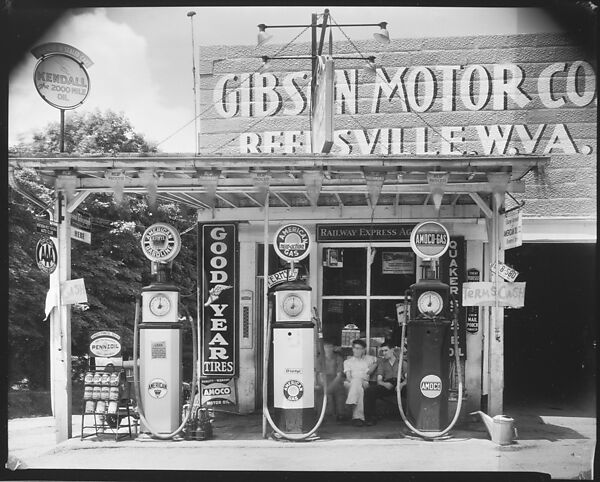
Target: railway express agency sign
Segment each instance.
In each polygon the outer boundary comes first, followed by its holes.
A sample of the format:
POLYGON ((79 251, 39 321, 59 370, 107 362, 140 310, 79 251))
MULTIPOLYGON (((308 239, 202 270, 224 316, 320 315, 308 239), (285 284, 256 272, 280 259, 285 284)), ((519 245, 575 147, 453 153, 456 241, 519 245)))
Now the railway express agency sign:
POLYGON ((411 233, 410 242, 411 247, 417 256, 424 259, 433 259, 438 258, 446 252, 450 243, 450 237, 446 228, 440 223, 433 221, 426 221, 417 225, 411 233))
POLYGON ((37 91, 46 102, 56 108, 64 110, 73 109, 81 105, 89 95, 90 83, 89 76, 83 64, 71 56, 63 54, 50 54, 41 58, 36 65, 34 73, 34 83, 37 91))

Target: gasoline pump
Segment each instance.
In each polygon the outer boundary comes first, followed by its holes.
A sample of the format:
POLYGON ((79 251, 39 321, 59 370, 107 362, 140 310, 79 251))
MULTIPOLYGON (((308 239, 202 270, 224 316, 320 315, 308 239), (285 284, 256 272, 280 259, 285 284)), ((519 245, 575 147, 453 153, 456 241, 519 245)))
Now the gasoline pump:
POLYGON ((400 395, 401 363, 399 365, 397 392, 397 400, 401 416, 408 428, 421 437, 428 439, 439 439, 450 431, 458 419, 461 410, 463 389, 458 343, 458 307, 456 301, 451 298, 449 286, 438 279, 437 259, 445 253, 449 244, 449 234, 444 226, 434 221, 427 221, 416 226, 411 234, 411 248, 421 258, 424 274, 421 280, 411 286, 405 293, 405 312, 409 317, 402 322, 400 353, 400 360, 404 360, 405 341, 408 337, 407 373, 406 377, 407 411, 405 412, 400 395), (448 356, 450 345, 450 329, 453 325, 454 352, 458 377, 458 404, 452 421, 446 426, 448 422, 449 370, 448 356))
MULTIPOLYGON (((269 371, 271 375, 273 403, 277 424, 273 421, 266 402, 263 412, 265 417, 274 431, 274 437, 295 441, 316 439, 315 433, 323 421, 327 403, 326 386, 323 387, 324 395, 320 416, 312 428, 307 427, 313 419, 314 407, 315 369, 315 324, 317 331, 317 337, 322 354, 322 326, 315 307, 311 312, 311 294, 312 288, 300 280, 286 282, 273 288, 269 296, 269 302, 263 384, 263 399, 267 401, 267 392, 269 371), (268 370, 272 345, 272 371, 268 370)), ((274 243, 275 250, 280 258, 291 263, 290 273, 294 271, 294 263, 303 259, 309 254, 311 239, 307 230, 300 225, 289 224, 280 228, 275 234, 274 243)))
MULTIPOLYGON (((140 296, 136 301, 133 354, 133 370, 138 410, 141 422, 141 432, 158 439, 173 439, 181 433, 191 414, 191 410, 187 410, 184 419, 180 424, 182 404, 182 328, 179 318, 179 289, 170 282, 170 271, 172 262, 179 252, 181 245, 179 234, 175 228, 165 223, 155 223, 144 232, 141 242, 144 254, 151 262, 152 283, 142 289, 140 310, 140 296)), ((197 346, 193 341, 193 367, 191 395, 193 401, 196 385, 197 346)), ((186 317, 192 326, 192 339, 196 341, 195 326, 185 307, 186 317)))

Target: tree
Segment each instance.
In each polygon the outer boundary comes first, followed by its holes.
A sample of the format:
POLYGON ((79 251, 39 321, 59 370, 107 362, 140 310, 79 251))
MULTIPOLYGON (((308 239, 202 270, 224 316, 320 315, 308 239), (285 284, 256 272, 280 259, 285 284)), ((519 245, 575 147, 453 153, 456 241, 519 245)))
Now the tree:
MULTIPOLYGON (((65 135, 64 144, 65 152, 76 154, 90 154, 128 152, 156 152, 156 147, 148 143, 141 134, 135 132, 130 122, 124 114, 108 110, 104 113, 97 110, 83 113, 74 112, 65 117, 65 135)), ((59 151, 60 143, 60 122, 52 122, 43 129, 34 133, 32 142, 14 146, 12 152, 21 154, 30 153, 50 153, 59 151)))
MULTIPOLYGON (((181 232, 196 222, 196 210, 173 203, 160 203, 152 210, 144 196, 123 196, 119 202, 110 193, 92 194, 77 209, 92 216, 92 245, 72 240, 72 279, 84 278, 88 297, 88 307, 73 306, 72 315, 72 355, 82 357, 87 353, 90 331, 98 329, 112 329, 121 331, 126 356, 131 354, 135 296, 150 282, 150 265, 140 249, 140 238, 146 227, 155 222, 163 221, 172 224, 181 232)), ((43 211, 11 190, 9 200, 9 309, 10 383, 15 382, 26 376, 33 386, 48 387, 48 371, 38 367, 48 367, 49 323, 43 321, 45 296, 48 289, 48 276, 38 269, 35 262, 35 246, 39 236, 32 236, 35 231, 35 215, 43 211)), ((133 128, 124 115, 108 111, 104 113, 97 112, 71 116, 66 129, 65 150, 70 153, 88 154, 122 152, 147 152, 153 149, 133 128)), ((174 262, 172 273, 174 281, 180 287, 190 313, 195 312, 196 247, 195 230, 185 236, 181 252, 174 262)), ((58 125, 53 123, 36 134, 32 143, 11 147, 11 153, 48 153, 58 150, 58 125)), ((33 171, 21 170, 15 173, 20 185, 50 206, 52 196, 33 171)), ((184 338, 190 338, 187 323, 184 327, 184 338)), ((191 374, 191 366, 185 371, 191 374)))

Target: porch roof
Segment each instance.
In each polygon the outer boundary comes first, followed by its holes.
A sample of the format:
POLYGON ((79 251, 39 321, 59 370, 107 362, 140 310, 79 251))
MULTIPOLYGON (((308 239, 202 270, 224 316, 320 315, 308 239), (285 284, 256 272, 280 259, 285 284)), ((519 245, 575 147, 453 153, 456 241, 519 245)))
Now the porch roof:
POLYGON ((158 198, 184 203, 200 210, 219 209, 256 208, 264 206, 265 192, 269 190, 269 207, 339 207, 370 206, 373 199, 378 206, 421 205, 432 204, 431 190, 436 184, 436 177, 445 172, 449 175, 443 181, 442 205, 477 204, 485 211, 488 195, 498 190, 521 194, 525 187, 523 178, 530 170, 543 167, 549 159, 537 156, 386 156, 289 155, 195 156, 191 154, 163 154, 100 156, 62 155, 51 156, 9 157, 9 169, 31 168, 38 171, 47 187, 75 192, 111 192, 117 188, 126 193, 145 193, 155 189, 158 198), (381 193, 373 197, 373 192, 381 193))

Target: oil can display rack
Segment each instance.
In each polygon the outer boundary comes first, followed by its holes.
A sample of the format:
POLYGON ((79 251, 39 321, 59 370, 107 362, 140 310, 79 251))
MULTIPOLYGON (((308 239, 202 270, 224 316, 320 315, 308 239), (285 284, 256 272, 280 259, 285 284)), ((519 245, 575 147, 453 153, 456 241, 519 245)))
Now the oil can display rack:
POLYGON ((92 436, 114 435, 116 441, 128 436, 130 439, 133 435, 132 428, 137 432, 138 422, 133 409, 124 370, 90 370, 86 372, 82 408, 81 433, 80 440, 92 436), (86 417, 93 418, 93 424, 85 425, 86 417), (125 425, 121 424, 122 420, 128 421, 125 425), (85 429, 93 429, 86 433, 85 429), (120 431, 126 428, 126 432, 120 431))

